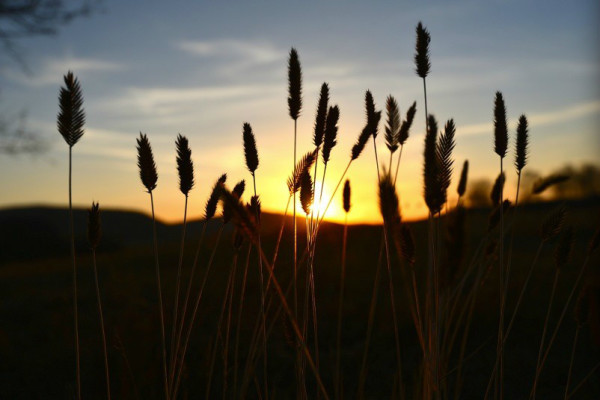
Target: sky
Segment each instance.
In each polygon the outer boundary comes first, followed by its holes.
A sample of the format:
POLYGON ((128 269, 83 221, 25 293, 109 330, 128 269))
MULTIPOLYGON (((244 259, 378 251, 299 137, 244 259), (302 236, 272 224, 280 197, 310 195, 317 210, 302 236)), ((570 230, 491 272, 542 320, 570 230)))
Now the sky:
MULTIPOLYGON (((544 173, 564 165, 597 162, 600 148, 600 26, 598 1, 464 1, 401 2, 397 1, 244 1, 210 2, 104 0, 91 16, 72 21, 53 36, 19 39, 17 43, 29 72, 5 55, 0 57, 0 114, 6 119, 26 111, 28 129, 39 133, 50 146, 44 155, 0 156, 0 208, 33 205, 67 206, 68 148, 56 130, 57 98, 63 75, 71 69, 81 82, 87 119, 84 136, 73 150, 73 199, 75 206, 88 207, 95 200, 104 208, 125 208, 149 213, 149 197, 140 182, 136 162, 136 139, 141 131, 149 136, 155 155, 159 176, 155 197, 157 217, 171 223, 183 218, 184 197, 178 190, 174 143, 178 132, 189 138, 196 175, 196 185, 190 194, 190 217, 197 218, 203 215, 205 201, 215 180, 226 171, 231 186, 243 178, 252 183, 243 158, 242 123, 249 122, 255 134, 261 163, 255 175, 264 210, 282 212, 288 198, 286 181, 293 167, 293 124, 287 108, 287 60, 291 47, 298 49, 303 75, 303 110, 298 122, 298 157, 312 149, 312 132, 320 84, 327 82, 330 88, 330 103, 340 106, 338 144, 333 150, 326 176, 324 198, 328 200, 348 161, 351 148, 364 125, 364 96, 367 89, 372 91, 378 109, 384 109, 387 95, 397 98, 402 114, 416 100, 417 116, 403 151, 397 187, 403 216, 409 220, 425 216, 427 211, 422 196, 422 156, 424 132, 423 85, 414 71, 415 26, 421 20, 431 33, 430 56, 432 67, 427 79, 428 109, 442 125, 452 117, 457 125, 454 175, 457 179, 464 159, 470 161, 470 179, 496 178, 500 163, 493 150, 493 104, 495 91, 501 91, 505 97, 510 130, 509 153, 505 162, 508 197, 514 194, 516 175, 513 165, 516 121, 524 113, 530 122, 530 157, 526 168, 544 173)), ((352 187, 352 206, 348 222, 380 222, 377 203, 377 172, 371 143, 347 173, 352 187)), ((340 192, 327 213, 332 220, 344 221, 340 192)), ((387 166, 389 155, 381 132, 377 142, 380 163, 387 166)), ((455 199, 456 178, 450 189, 450 200, 455 199)))

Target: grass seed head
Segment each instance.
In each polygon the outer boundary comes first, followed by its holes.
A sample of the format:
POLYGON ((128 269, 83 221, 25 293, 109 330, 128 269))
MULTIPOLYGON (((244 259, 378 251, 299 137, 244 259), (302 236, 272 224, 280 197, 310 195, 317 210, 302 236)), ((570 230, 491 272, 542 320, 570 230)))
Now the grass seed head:
POLYGON ((191 157, 192 152, 189 146, 188 140, 186 137, 179 134, 176 140, 176 147, 177 155, 176 160, 179 177, 179 182, 180 190, 186 197, 194 185, 194 172, 193 163, 191 157))
POLYGON ((137 140, 138 159, 138 164, 141 181, 149 193, 153 191, 156 188, 158 176, 151 146, 149 141, 146 135, 140 132, 140 136, 137 140))
POLYGON ((290 52, 288 63, 288 89, 289 94, 288 99, 289 115, 294 120, 298 120, 302 106, 302 73, 300 64, 298 54, 295 48, 292 48, 290 52))
POLYGON ((243 123, 243 138, 244 150, 246 165, 249 171, 253 174, 256 170, 259 164, 259 159, 256 144, 255 137, 252 131, 252 129, 249 123, 243 123))
POLYGON ((325 130, 328 106, 329 96, 329 88, 327 83, 322 83, 317 109, 313 137, 313 142, 316 147, 320 147, 323 141, 325 130))
POLYGON ((93 202, 91 207, 88 212, 88 227, 87 231, 88 241, 92 249, 96 249, 99 244, 102 234, 100 214, 99 204, 93 202))
POLYGON ((426 28, 419 22, 416 28, 416 41, 414 61, 415 61, 417 75, 424 79, 429 74, 431 66, 429 58, 429 44, 431 39, 430 34, 426 28))
POLYGON ((494 151, 502 158, 504 158, 506 154, 508 142, 508 136, 506 110, 502 93, 498 91, 495 96, 494 111, 494 151))
POLYGON ((59 132, 69 147, 73 147, 80 139, 84 133, 83 127, 85 123, 85 112, 83 108, 83 97, 79 81, 70 70, 64 77, 64 82, 65 86, 60 88, 59 97, 59 112, 57 118, 57 127, 59 132))

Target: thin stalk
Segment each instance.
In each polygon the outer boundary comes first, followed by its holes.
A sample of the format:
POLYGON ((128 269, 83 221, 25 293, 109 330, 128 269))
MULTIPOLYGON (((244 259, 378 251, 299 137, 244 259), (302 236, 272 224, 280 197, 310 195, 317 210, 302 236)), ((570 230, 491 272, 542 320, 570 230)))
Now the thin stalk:
MULTIPOLYGON (((235 265, 237 264, 237 259, 238 255, 237 252, 233 255, 232 266, 229 273, 226 287, 220 312, 219 317, 217 324, 217 331, 214 337, 214 344, 211 359, 209 371, 207 379, 207 385, 205 395, 205 399, 210 399, 210 392, 216 357, 218 346, 219 339, 221 338, 221 330, 226 306, 227 306, 231 290, 232 290, 232 281, 233 281, 235 265)), ((224 349, 226 345, 224 342, 224 349)))
MULTIPOLYGON (((403 145, 404 147, 403 143, 400 147, 399 154, 397 162, 396 169, 394 177, 394 187, 396 186, 396 182, 397 180, 400 163, 402 157, 403 145)), ((390 163, 390 167, 391 169, 391 165, 390 163)))
POLYGON ((186 335, 180 354, 179 364, 175 375, 172 399, 177 399, 177 393, 181 379, 185 358, 196 316, 197 315, 204 288, 207 281, 220 240, 224 227, 224 223, 218 231, 216 240, 209 260, 207 266, 207 268, 198 293, 186 335))
MULTIPOLYGON (((277 259, 282 238, 283 233, 285 225, 287 214, 292 197, 291 194, 288 198, 285 209, 284 214, 282 217, 282 221, 279 233, 274 252, 273 258, 271 263, 274 269, 277 259)), ((265 290, 267 292, 270 286, 270 279, 269 279, 265 290)))
MULTIPOLYGON (((531 266, 530 267, 526 278, 521 290, 510 321, 503 337, 503 341, 500 346, 503 347, 507 340, 519 309, 520 305, 529 282, 532 276, 533 271, 541 253, 541 251, 546 241, 542 241, 538 247, 537 251, 531 266)), ((499 364, 499 357, 496 357, 495 364, 486 390, 485 399, 487 399, 495 376, 497 376, 497 372, 499 364)))
MULTIPOLYGON (((234 394, 233 398, 237 398, 238 365, 239 346, 241 327, 241 320, 244 302, 247 277, 249 267, 249 263, 252 246, 248 246, 248 253, 247 251, 246 259, 243 276, 238 311, 236 327, 236 332, 234 352, 234 394)), ((264 317, 264 310, 263 315, 264 317)))
POLYGON ((567 399, 571 398, 578 390, 582 388, 585 383, 591 378, 600 367, 600 363, 597 363, 590 371, 579 383, 567 397, 567 399))
POLYGON ((196 252, 194 258, 194 260, 188 281, 185 299, 183 303, 182 311, 180 320, 179 328, 176 332, 175 356, 171 358, 171 364, 170 379, 173 383, 177 360, 180 348, 182 334, 184 329, 185 319, 192 289, 193 282, 199 258, 199 256, 206 230, 209 221, 205 219, 200 237, 198 241, 196 252))
POLYGON ((231 273, 231 278, 229 294, 228 307, 227 323, 226 328, 226 333, 224 342, 223 361, 223 391, 222 389, 223 400, 225 400, 227 392, 228 386, 228 360, 229 344, 231 325, 231 319, 233 308, 233 300, 235 288, 235 279, 237 270, 238 258, 238 251, 236 251, 234 257, 233 267, 231 273))
POLYGON ((565 303, 562 311, 556 326, 550 339, 548 345, 536 374, 534 382, 534 386, 537 385, 540 374, 543 367, 548 356, 557 334, 560 327, 568 309, 570 303, 581 280, 583 276, 587 266, 590 259, 590 254, 588 253, 585 259, 582 267, 578 275, 567 300, 565 303))
POLYGON ((158 252, 158 242, 157 238, 155 214, 153 197, 153 193, 151 190, 150 192, 153 227, 153 234, 155 262, 155 267, 157 283, 159 307, 161 330, 161 335, 163 363, 163 370, 165 390, 165 396, 167 400, 170 400, 169 391, 169 385, 167 371, 167 359, 165 333, 164 316, 162 293, 158 252))
POLYGON ((336 339, 336 350, 335 385, 335 398, 340 400, 341 388, 342 384, 340 371, 341 351, 341 330, 342 324, 343 306, 345 283, 346 256, 347 246, 347 242, 348 224, 347 226, 348 213, 345 214, 345 219, 343 235, 342 254, 341 262, 340 283, 340 288, 338 304, 337 326, 336 339))
MULTIPOLYGON (((540 365, 543 350, 550 316, 556 289, 558 280, 560 273, 560 269, 557 268, 555 272, 551 292, 550 298, 546 315, 541 339, 540 344, 536 366, 536 372, 540 365)), ((535 399, 536 397, 536 391, 537 387, 534 386, 532 394, 532 398, 535 399)))
MULTIPOLYGON (((506 291, 505 288, 506 284, 505 280, 504 261, 504 220, 503 191, 504 185, 502 185, 500 191, 501 193, 499 206, 500 208, 500 221, 499 254, 499 274, 500 278, 499 282, 500 302, 500 312, 498 338, 497 356, 499 359, 499 364, 497 380, 496 384, 498 385, 500 395, 499 399, 503 399, 503 370, 504 362, 503 358, 504 314, 504 307, 506 291)), ((500 157, 500 174, 503 174, 503 157, 500 157)))
MULTIPOLYGON (((293 296, 294 314, 297 318, 297 286, 296 282, 297 278, 297 232, 296 209, 296 193, 294 190, 293 197, 293 222, 294 234, 293 269, 294 273, 293 278, 293 286, 294 298, 293 296)), ((296 147, 297 137, 297 121, 298 120, 294 119, 294 162, 292 170, 294 169, 296 165, 297 151, 296 147)))
POLYGON ((296 320, 293 315, 291 309, 288 304, 283 291, 277 279, 274 275, 274 272, 265 255, 261 248, 258 248, 264 264, 271 278, 274 287, 279 297, 284 310, 288 316, 294 332, 309 365, 314 374, 319 389, 325 400, 329 400, 329 397, 318 372, 317 371, 316 366, 304 341, 296 320))
MULTIPOLYGON (((317 174, 318 168, 318 162, 319 156, 320 146, 316 148, 316 153, 314 171, 313 175, 315 178, 313 181, 313 193, 315 193, 316 189, 317 174)), ((312 232, 314 228, 314 211, 315 207, 314 206, 311 208, 310 223, 310 231, 312 232)), ((317 210, 320 208, 317 204, 317 210)), ((318 219, 318 213, 317 215, 317 221, 318 219)), ((319 206, 320 204, 320 200, 319 200, 319 206)))
POLYGON ((80 354, 79 335, 78 312, 77 276, 77 272, 75 252, 75 241, 72 201, 72 146, 69 146, 69 177, 68 181, 69 185, 69 215, 71 239, 70 247, 73 269, 73 294, 74 316, 75 345, 76 355, 76 372, 77 394, 77 399, 81 400, 81 389, 80 366, 80 354))
POLYGON ((359 377, 357 397, 359 399, 364 399, 364 387, 366 382, 367 370, 367 361, 369 349, 372 333, 374 320, 377 304, 379 285, 380 273, 382 262, 384 247, 384 239, 382 235, 377 265, 374 280, 372 294, 370 303, 365 343, 359 377))
POLYGON ((176 338, 177 330, 178 314, 182 269, 184 250, 185 237, 186 233, 188 200, 188 195, 185 195, 184 215, 179 259, 177 272, 175 292, 175 296, 172 327, 171 338, 171 349, 170 366, 173 366, 176 355, 176 338))
MULTIPOLYGON (((259 269, 259 273, 261 300, 262 329, 263 331, 263 374, 265 397, 268 398, 268 386, 267 361, 268 357, 267 353, 266 332, 265 300, 264 280, 263 273, 263 266, 261 257, 258 255, 259 269)), ((257 208, 255 217, 258 228, 259 226, 258 237, 258 243, 260 248, 262 248, 260 230, 260 218, 257 208)), ((257 189, 255 172, 252 172, 254 192, 254 196, 257 197, 257 189)), ((286 212, 287 210, 287 204, 286 206, 286 212)))
POLYGON ((108 400, 112 399, 111 398, 110 380, 108 360, 107 347, 104 319, 103 315, 101 298, 100 293, 98 276, 96 260, 96 252, 94 248, 92 248, 92 255, 95 285, 98 307, 101 330, 103 345, 103 350, 105 365, 105 371, 107 387, 107 396, 108 400))
POLYGON ((566 400, 568 397, 568 390, 570 385, 572 374, 572 368, 573 366, 576 349, 578 338, 581 328, 578 324, 575 335, 573 343, 570 361, 566 384, 565 388, 565 392, 564 399, 566 400))

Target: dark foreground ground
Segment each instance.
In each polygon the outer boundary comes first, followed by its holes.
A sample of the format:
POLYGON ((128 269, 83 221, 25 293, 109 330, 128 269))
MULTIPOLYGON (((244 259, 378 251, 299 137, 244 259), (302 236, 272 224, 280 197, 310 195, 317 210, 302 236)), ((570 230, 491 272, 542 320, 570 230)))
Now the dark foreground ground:
MULTIPOLYGON (((75 388, 72 291, 72 269, 68 253, 67 211, 52 209, 0 210, 0 399, 70 399, 75 388)), ((162 399, 159 322, 150 220, 143 215, 121 212, 103 213, 104 236, 97 259, 106 320, 113 399, 162 399)), ((378 226, 351 226, 348 234, 347 275, 342 336, 342 358, 345 398, 355 398, 360 364, 363 352, 368 313, 383 230, 378 226)), ((505 399, 527 398, 533 379, 540 337, 554 272, 554 242, 544 247, 505 350, 505 399)), ((215 262, 203 297, 186 364, 181 398, 203 398, 206 386, 206 379, 227 277, 233 263, 232 228, 225 228, 221 242, 216 242, 220 221, 210 225, 200 255, 200 276, 203 276, 210 250, 217 245, 215 262)), ((335 351, 335 334, 343 226, 327 224, 320 233, 315 264, 321 372, 325 384, 331 393, 335 351)), ((79 304, 83 398, 105 398, 103 360, 90 253, 85 244, 85 212, 77 212, 75 224, 78 232, 79 304)), ((492 270, 476 303, 469 341, 462 399, 482 399, 495 358, 497 322, 497 275, 492 270)), ((367 398, 389 398, 394 384, 395 354, 386 274, 381 280, 368 365, 367 398)), ((590 239, 600 220, 600 202, 596 200, 569 203, 567 222, 575 228, 575 249, 572 259, 561 274, 550 325, 553 329, 582 263, 590 239)), ((513 271, 507 308, 511 311, 539 242, 539 227, 544 216, 552 211, 558 204, 540 204, 522 209, 515 225, 513 271)), ((277 319, 269 340, 268 380, 272 398, 292 398, 294 393, 294 351, 286 337, 286 325, 277 319)), ((546 365, 538 393, 538 399, 563 399, 575 326, 570 309, 546 365)), ((174 282, 178 258, 181 227, 160 225, 158 230, 168 333, 171 326, 174 282)), ((404 378, 409 384, 417 380, 420 352, 407 310, 397 262, 394 258, 394 280, 400 315, 404 378)), ((240 372, 245 362, 259 304, 258 273, 255 251, 251 252, 246 302, 240 327, 232 321, 232 337, 240 330, 240 372)), ((571 389, 600 362, 598 317, 581 331, 575 359, 571 389)), ((466 264, 485 235, 489 210, 468 210, 466 264)), ((284 288, 290 282, 291 260, 291 230, 288 222, 276 270, 284 288)), ((263 246, 267 255, 272 256, 281 216, 265 215, 263 221, 263 246)), ((426 262, 426 223, 411 223, 417 244, 417 270, 422 270, 426 262)), ((201 228, 198 222, 189 225, 183 272, 188 275, 201 228)), ((571 399, 600 399, 600 369, 595 373, 571 399)), ((245 243, 239 253, 235 286, 234 317, 248 248, 245 243)), ((218 353, 210 398, 219 398, 223 384, 221 351, 218 353)), ((584 282, 599 286, 597 253, 584 282)), ((257 397, 252 383, 247 397, 257 397)), ((309 372, 309 393, 315 393, 309 372)), ((451 388, 455 379, 451 374, 446 378, 451 388)))

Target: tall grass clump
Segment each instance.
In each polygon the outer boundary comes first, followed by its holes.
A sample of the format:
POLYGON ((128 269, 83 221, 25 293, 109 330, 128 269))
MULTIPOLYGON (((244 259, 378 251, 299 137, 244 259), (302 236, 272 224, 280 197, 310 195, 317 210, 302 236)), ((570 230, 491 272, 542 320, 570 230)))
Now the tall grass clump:
POLYGON ((75 345, 76 357, 76 380, 77 400, 81 399, 80 347, 79 340, 78 304, 77 283, 77 271, 75 249, 75 237, 73 217, 72 196, 72 150, 75 144, 80 140, 84 133, 85 113, 83 106, 83 97, 79 81, 70 70, 63 78, 65 86, 60 88, 59 99, 59 112, 57 118, 57 127, 59 132, 69 147, 69 166, 68 181, 70 240, 70 248, 73 270, 73 296, 74 318, 75 345))

